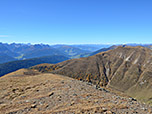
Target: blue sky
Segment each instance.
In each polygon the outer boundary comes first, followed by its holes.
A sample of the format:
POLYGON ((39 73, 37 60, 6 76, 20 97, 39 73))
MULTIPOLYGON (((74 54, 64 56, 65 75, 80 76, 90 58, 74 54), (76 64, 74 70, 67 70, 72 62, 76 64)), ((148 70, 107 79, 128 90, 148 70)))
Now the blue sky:
POLYGON ((111 44, 120 43, 152 43, 152 0, 0 0, 0 42, 7 42, 9 43, 14 42, 33 43, 64 44, 83 44, 97 43, 102 44, 113 43, 111 44))

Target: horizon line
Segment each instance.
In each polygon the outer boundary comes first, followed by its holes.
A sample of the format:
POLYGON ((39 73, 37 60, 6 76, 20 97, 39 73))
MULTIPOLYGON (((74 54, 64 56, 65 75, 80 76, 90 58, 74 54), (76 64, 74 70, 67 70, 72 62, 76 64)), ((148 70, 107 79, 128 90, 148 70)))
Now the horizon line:
POLYGON ((1 42, 0 40, 0 43, 6 44, 4 43, 10 44, 14 44, 12 43, 19 44, 29 44, 34 45, 38 44, 51 45, 120 45, 133 44, 147 45, 151 45, 152 43, 131 43, 133 42, 129 43, 131 42, 123 43, 39 43, 41 42, 37 43, 23 42, 1 42))

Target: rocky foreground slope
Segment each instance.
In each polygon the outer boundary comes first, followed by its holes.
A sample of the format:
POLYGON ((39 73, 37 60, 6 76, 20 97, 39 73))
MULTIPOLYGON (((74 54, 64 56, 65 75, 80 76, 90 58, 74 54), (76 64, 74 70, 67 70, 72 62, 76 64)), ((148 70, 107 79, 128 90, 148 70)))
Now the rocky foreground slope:
POLYGON ((36 71, 22 69, 18 71, 13 73, 12 73, 0 78, 0 114, 79 114, 83 113, 88 114, 130 114, 152 114, 152 107, 141 103, 133 99, 126 96, 120 96, 102 88, 98 88, 90 83, 85 82, 77 80, 64 76, 47 73, 40 73, 36 71))
POLYGON ((33 69, 36 69, 42 72, 49 72, 63 75, 68 76, 73 78, 90 82, 96 85, 101 87, 102 86, 114 89, 125 93, 135 98, 148 103, 152 103, 152 50, 147 48, 138 46, 139 47, 128 47, 120 46, 115 49, 100 53, 96 55, 90 57, 77 59, 70 60, 53 65, 47 66, 42 66, 38 67, 38 66, 33 67, 33 69))

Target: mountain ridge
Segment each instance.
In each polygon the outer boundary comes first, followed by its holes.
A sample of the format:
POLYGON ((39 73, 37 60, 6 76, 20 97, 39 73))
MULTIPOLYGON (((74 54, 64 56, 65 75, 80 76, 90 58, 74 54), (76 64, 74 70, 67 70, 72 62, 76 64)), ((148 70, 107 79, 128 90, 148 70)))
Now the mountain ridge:
POLYGON ((151 64, 152 58, 152 50, 144 47, 139 46, 135 47, 128 46, 122 47, 124 46, 119 46, 115 49, 104 52, 102 52, 90 57, 77 59, 68 60, 54 65, 57 69, 53 70, 51 66, 48 72, 59 74, 71 77, 80 80, 82 80, 90 82, 98 86, 103 86, 117 90, 121 91, 130 95, 145 102, 152 103, 151 97, 152 91, 152 70, 151 72, 152 66, 152 62, 151 64), (144 91, 148 92, 147 93, 145 97, 144 96, 144 91))
POLYGON ((21 69, 17 71, 4 76, 5 77, 0 77, 0 87, 1 85, 0 92, 0 113, 4 113, 8 114, 15 113, 21 113, 25 114, 29 113, 40 114, 44 113, 46 114, 50 114, 65 113, 63 114, 72 113, 79 114, 84 113, 89 114, 124 114, 126 113, 131 114, 135 113, 142 114, 152 114, 152 106, 144 104, 132 98, 125 95, 121 95, 110 91, 104 88, 98 88, 90 83, 77 80, 61 75, 54 74, 48 73, 41 73, 35 70, 27 69, 21 69))

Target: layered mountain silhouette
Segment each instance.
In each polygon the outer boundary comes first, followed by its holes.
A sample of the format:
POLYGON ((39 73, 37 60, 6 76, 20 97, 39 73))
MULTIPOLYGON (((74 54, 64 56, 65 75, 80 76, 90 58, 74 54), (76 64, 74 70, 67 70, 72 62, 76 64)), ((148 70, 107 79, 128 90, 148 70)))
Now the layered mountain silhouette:
MULTIPOLYGON (((47 56, 57 55, 68 56, 66 55, 59 50, 56 49, 51 47, 51 46, 43 44, 37 44, 33 45, 29 44, 19 44, 13 43, 11 44, 1 44, 2 46, 7 48, 8 50, 12 52, 17 53, 17 55, 12 57, 16 57, 15 58, 20 60, 25 59, 40 57, 47 56)), ((5 51, 4 49, 3 51, 5 51)))
POLYGON ((4 54, 9 56, 14 57, 19 56, 17 55, 20 55, 15 52, 13 52, 7 48, 4 44, 0 43, 0 55, 4 54))
MULTIPOLYGON (((101 44, 92 44, 70 45, 53 45, 41 44, 37 44, 31 45, 33 44, 14 43, 9 44, 7 43, 0 43, 0 57, 1 55, 0 62, 1 63, 3 63, 15 60, 23 60, 27 59, 41 57, 46 56, 61 55, 70 58, 75 58, 86 57, 94 55, 101 52, 113 49, 114 49, 119 45, 114 46, 101 44), (5 54, 5 58, 4 62, 2 58, 4 57, 5 54)), ((150 44, 125 44, 128 45, 135 46, 140 45, 144 47, 150 48, 150 49, 152 48, 150 44)))
MULTIPOLYGON (((0 54, 1 58, 0 59, 0 64, 1 63, 7 62, 15 60, 22 60, 27 59, 41 57, 46 56, 61 55, 70 58, 79 58, 81 54, 87 53, 91 53, 93 51, 89 51, 90 49, 95 50, 100 49, 100 46, 96 47, 92 47, 92 45, 85 46, 84 50, 83 48, 82 50, 83 44, 79 49, 78 45, 54 45, 38 44, 33 45, 31 44, 20 44, 14 43, 10 44, 6 43, 0 43, 0 54), (5 54, 6 57, 4 62, 2 58, 3 58, 5 54)), ((101 46, 102 48, 102 45, 101 46)))
MULTIPOLYGON (((152 50, 144 47, 139 46, 135 47, 124 46, 120 46, 115 49, 104 52, 99 53, 93 56, 91 56, 86 58, 74 59, 66 61, 50 66, 46 69, 43 70, 41 66, 41 71, 44 72, 49 72, 63 75, 68 76, 73 78, 90 82, 98 86, 103 86, 126 93, 138 99, 140 99, 146 102, 152 103, 152 69, 152 50)), ((39 70, 39 66, 34 68, 39 70)))

